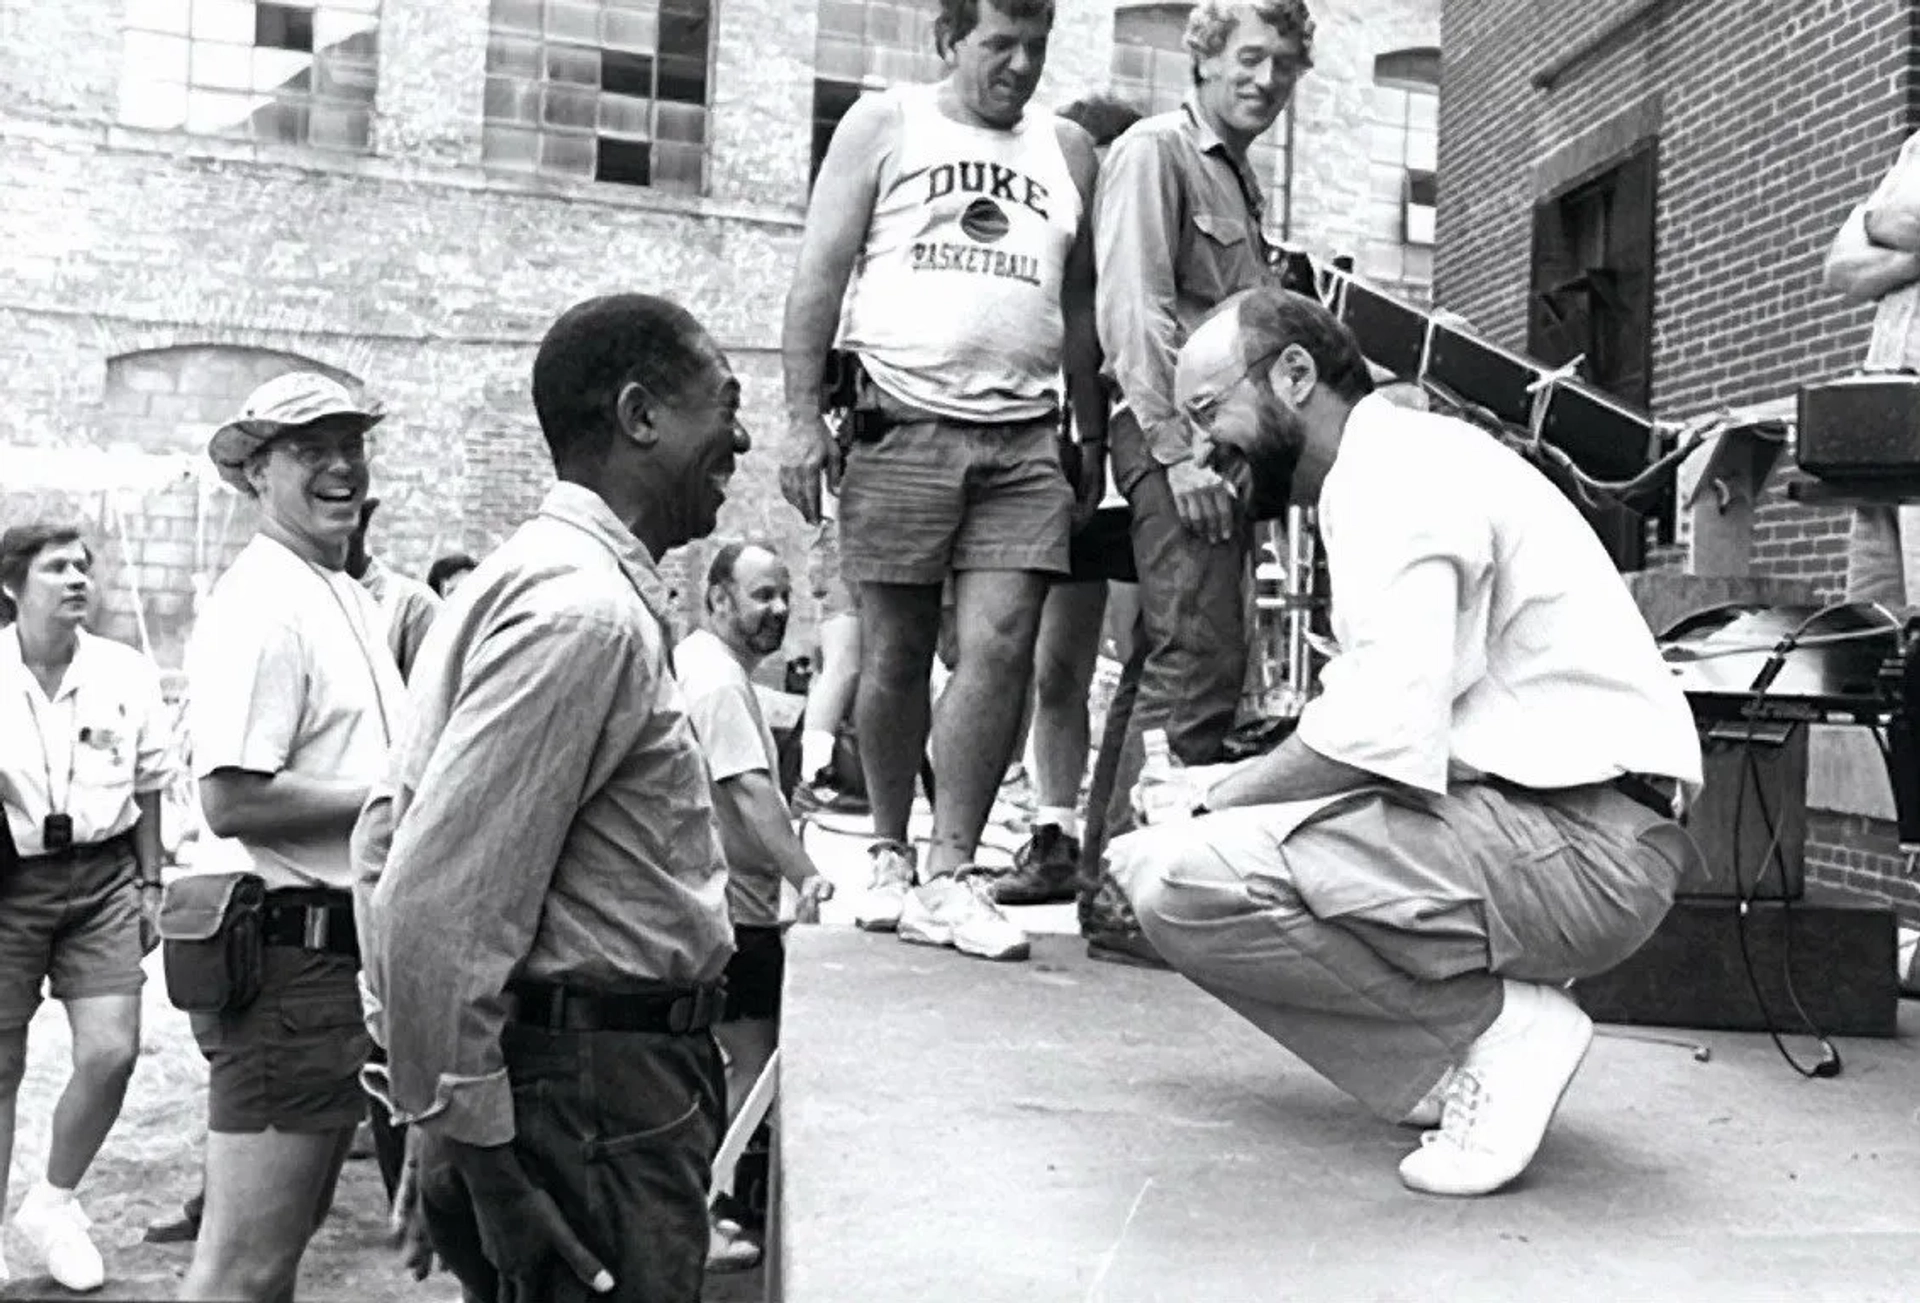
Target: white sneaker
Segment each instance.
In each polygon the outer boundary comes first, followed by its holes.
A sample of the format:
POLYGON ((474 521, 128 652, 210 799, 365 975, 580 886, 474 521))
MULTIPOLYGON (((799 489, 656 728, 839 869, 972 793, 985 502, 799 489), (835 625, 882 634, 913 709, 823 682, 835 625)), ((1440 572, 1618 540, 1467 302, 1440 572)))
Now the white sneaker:
POLYGON ((1591 1020, 1565 992, 1549 986, 1505 981, 1505 1005, 1495 1023, 1472 1044, 1449 1085, 1440 1129, 1421 1136, 1421 1148, 1406 1156, 1399 1168, 1403 1183, 1413 1190, 1439 1195, 1474 1196, 1491 1193, 1517 1178, 1531 1162, 1566 1090, 1582 1062, 1594 1035, 1591 1020))
POLYGON ((872 862, 870 883, 855 903, 855 923, 858 928, 869 931, 892 931, 899 925, 905 900, 914 887, 916 872, 916 860, 912 849, 898 842, 878 841, 867 849, 872 862))
POLYGON ((1449 1068, 1443 1076, 1413 1107, 1398 1125, 1423 1130, 1429 1130, 1440 1125, 1444 1114, 1444 1102, 1454 1075, 1454 1069, 1449 1068))
POLYGON ((103 1259, 87 1233, 91 1223, 74 1197, 55 1194, 43 1182, 31 1189, 14 1217, 14 1226, 35 1256, 43 1262, 47 1272, 61 1287, 74 1292, 89 1292, 101 1288, 105 1278, 103 1259))
POLYGON ((992 960, 1016 961, 1028 958, 1031 944, 1025 932, 1008 920, 991 898, 991 885, 987 876, 964 869, 960 875, 938 877, 909 893, 897 926, 902 941, 955 948, 964 953, 992 960))

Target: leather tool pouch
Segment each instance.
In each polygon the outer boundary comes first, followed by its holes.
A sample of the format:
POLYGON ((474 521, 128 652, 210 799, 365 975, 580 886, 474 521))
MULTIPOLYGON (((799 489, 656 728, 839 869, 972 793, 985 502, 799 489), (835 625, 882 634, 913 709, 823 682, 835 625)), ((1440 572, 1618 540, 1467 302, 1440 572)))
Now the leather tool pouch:
POLYGON ((163 964, 169 998, 176 1008, 189 1013, 232 1013, 245 1009, 259 996, 264 960, 263 929, 267 894, 262 878, 248 871, 194 876, 173 880, 165 889, 159 925, 163 946, 163 964))

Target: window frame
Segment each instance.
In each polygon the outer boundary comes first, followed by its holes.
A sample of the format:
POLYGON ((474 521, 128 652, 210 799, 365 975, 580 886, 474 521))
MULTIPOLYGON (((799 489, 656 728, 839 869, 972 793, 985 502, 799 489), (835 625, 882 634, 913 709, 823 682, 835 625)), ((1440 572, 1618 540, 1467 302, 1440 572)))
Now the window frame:
POLYGON ((487 90, 481 116, 482 166, 490 175, 540 185, 616 187, 692 199, 705 198, 711 189, 717 5, 709 0, 490 0, 488 14, 487 90), (679 17, 702 33, 698 59, 698 100, 661 93, 673 64, 692 65, 692 50, 667 49, 667 32, 679 17), (691 164, 697 154, 697 169, 675 171, 663 181, 662 158, 691 164), (610 56, 624 68, 618 89, 607 87, 607 66, 610 56), (650 94, 635 95, 630 78, 643 64, 650 94), (630 114, 644 104, 644 128, 630 114), (495 105, 515 104, 512 113, 496 112, 495 105), (619 168, 608 167, 610 155, 622 158, 619 168), (590 44, 583 34, 589 25, 595 33, 590 44), (572 74, 555 76, 556 66, 572 74), (591 62, 591 82, 583 75, 591 62))
POLYGON ((121 27, 121 56, 114 122, 120 128, 348 157, 375 153, 373 126, 380 77, 381 0, 317 0, 307 5, 255 0, 132 0, 121 27), (274 14, 290 28, 303 13, 307 47, 262 39, 274 14))

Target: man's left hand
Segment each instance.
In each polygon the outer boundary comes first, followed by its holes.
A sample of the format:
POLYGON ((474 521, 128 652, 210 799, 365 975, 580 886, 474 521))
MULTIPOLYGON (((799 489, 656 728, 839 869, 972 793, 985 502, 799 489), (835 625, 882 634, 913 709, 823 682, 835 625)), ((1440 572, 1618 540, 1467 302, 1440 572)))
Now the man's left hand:
POLYGON ((1101 450, 1081 448, 1077 473, 1074 479, 1075 501, 1072 519, 1072 528, 1075 533, 1085 528, 1097 512, 1107 490, 1107 471, 1106 460, 1101 450))
POLYGON ((150 954, 157 948, 161 939, 159 921, 163 900, 162 885, 157 881, 142 884, 137 889, 139 896, 139 917, 140 939, 143 957, 150 954))
POLYGON ((821 874, 816 873, 802 881, 798 890, 799 899, 796 906, 795 919, 798 924, 817 924, 820 920, 820 907, 823 902, 834 897, 834 885, 821 874))
POLYGON ((423 1281, 436 1269, 436 1255, 427 1231, 421 1201, 420 1171, 425 1135, 418 1126, 407 1130, 403 1163, 396 1185, 388 1227, 389 1243, 400 1252, 404 1267, 415 1282, 423 1281))

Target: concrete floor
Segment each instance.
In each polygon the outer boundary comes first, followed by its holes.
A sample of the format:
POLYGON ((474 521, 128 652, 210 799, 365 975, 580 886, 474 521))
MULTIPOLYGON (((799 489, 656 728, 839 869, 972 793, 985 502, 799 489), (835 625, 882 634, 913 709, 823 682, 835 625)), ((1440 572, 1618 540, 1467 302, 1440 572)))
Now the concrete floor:
MULTIPOLYGON (((1920 1006, 1906 1002, 1901 1041, 1841 1043, 1847 1072, 1832 1082, 1803 1082, 1760 1036, 1701 1034, 1712 1061, 1700 1064, 1685 1048, 1618 1039, 1603 1030, 1531 1172, 1514 1189, 1488 1200, 1442 1201, 1405 1192, 1394 1173, 1412 1133, 1374 1120, 1230 1012, 1175 975, 1087 962, 1063 907, 1020 913, 1037 938, 1032 962, 998 966, 832 925, 791 932, 782 1075, 782 1297, 790 1303, 917 1299, 933 1303, 1208 1303, 1250 1300, 1913 1300, 1920 1292, 1920 1006)), ((828 873, 849 888, 862 876, 858 842, 815 832, 808 843, 828 873)))

